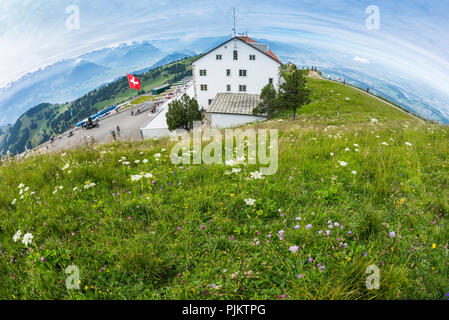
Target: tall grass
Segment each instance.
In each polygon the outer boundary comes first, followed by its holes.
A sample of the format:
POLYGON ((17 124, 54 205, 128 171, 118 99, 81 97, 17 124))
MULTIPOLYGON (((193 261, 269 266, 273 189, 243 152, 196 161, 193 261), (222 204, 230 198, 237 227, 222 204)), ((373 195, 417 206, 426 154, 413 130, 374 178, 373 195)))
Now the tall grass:
POLYGON ((0 298, 7 299, 284 299, 444 299, 448 290, 448 183, 448 128, 416 120, 352 89, 324 81, 310 80, 315 100, 303 109, 299 118, 293 122, 287 113, 283 118, 248 127, 280 129, 278 174, 255 180, 248 177, 260 167, 253 165, 240 165, 241 173, 226 174, 232 169, 226 165, 174 166, 169 159, 171 143, 165 140, 90 146, 52 155, 36 156, 18 161, 4 161, 0 167, 0 298), (65 268, 75 264, 81 271, 80 290, 67 290, 65 268), (370 264, 380 267, 380 290, 367 290, 365 270, 370 264), (13 236, 19 230, 33 234, 33 242, 26 247, 20 240, 13 242, 13 236), (150 172, 154 177, 132 182, 131 175, 150 172), (254 206, 246 205, 244 199, 257 199, 254 206), (296 254, 288 250, 295 245, 300 248, 296 254), (284 229, 284 239, 280 241, 279 232, 284 229))

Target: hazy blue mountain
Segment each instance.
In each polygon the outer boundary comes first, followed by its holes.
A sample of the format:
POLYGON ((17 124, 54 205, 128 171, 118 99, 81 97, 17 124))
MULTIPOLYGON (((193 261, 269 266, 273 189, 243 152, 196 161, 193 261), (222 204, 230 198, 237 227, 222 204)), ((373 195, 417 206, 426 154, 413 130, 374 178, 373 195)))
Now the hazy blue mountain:
POLYGON ((58 103, 73 100, 105 83, 109 82, 129 72, 149 66, 161 59, 166 54, 148 42, 134 42, 129 44, 123 44, 116 47, 93 51, 72 59, 64 60, 31 73, 26 74, 20 79, 0 89, 0 125, 13 122, 29 109, 43 102, 58 103))
POLYGON ((205 37, 197 39, 187 40, 173 38, 173 39, 156 40, 151 42, 156 46, 162 50, 187 52, 190 51, 198 53, 203 53, 208 51, 213 48, 230 39, 231 35, 226 36, 212 37, 205 37))
POLYGON ((73 82, 82 82, 89 78, 93 78, 107 70, 108 68, 86 61, 80 61, 75 67, 69 74, 69 76, 66 80, 65 83, 68 85, 73 82))
POLYGON ((173 62, 179 60, 189 57, 195 56, 197 55, 196 53, 192 51, 186 52, 180 52, 176 51, 166 56, 160 60, 148 69, 151 69, 163 66, 173 62))

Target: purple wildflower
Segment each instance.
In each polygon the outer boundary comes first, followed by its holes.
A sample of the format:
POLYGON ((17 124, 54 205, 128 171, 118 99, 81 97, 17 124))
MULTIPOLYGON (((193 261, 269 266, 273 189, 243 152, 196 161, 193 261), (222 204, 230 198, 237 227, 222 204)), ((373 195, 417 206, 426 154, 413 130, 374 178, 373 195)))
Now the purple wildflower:
POLYGON ((297 253, 297 252, 299 248, 299 247, 295 245, 295 246, 290 247, 289 250, 290 251, 293 253, 297 253))

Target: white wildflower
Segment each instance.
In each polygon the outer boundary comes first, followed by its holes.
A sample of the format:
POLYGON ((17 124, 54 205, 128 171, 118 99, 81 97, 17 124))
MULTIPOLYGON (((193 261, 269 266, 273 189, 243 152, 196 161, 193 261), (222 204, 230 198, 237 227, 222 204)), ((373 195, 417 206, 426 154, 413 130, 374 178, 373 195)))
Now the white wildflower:
POLYGON ((94 183, 86 182, 84 186, 84 189, 89 189, 94 187, 97 185, 94 183))
POLYGON ((256 200, 255 199, 247 198, 249 199, 244 199, 244 200, 246 204, 246 205, 251 206, 253 206, 254 205, 256 200))
POLYGON ((22 234, 21 230, 18 230, 14 236, 13 237, 13 241, 16 242, 19 240, 22 234))
POLYGON ((253 172, 250 173, 252 179, 264 179, 263 174, 261 172, 257 171, 253 172))
POLYGON ((33 235, 30 233, 26 233, 23 238, 22 241, 22 243, 26 246, 27 246, 32 243, 33 235))
POLYGON ((132 175, 131 177, 131 181, 137 181, 141 180, 143 176, 141 175, 132 175))

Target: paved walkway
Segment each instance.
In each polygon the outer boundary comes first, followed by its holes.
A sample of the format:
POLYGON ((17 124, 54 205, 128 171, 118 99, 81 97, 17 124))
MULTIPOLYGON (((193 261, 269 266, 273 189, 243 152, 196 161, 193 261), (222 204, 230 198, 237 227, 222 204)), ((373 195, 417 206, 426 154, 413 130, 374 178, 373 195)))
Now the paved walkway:
POLYGON ((73 136, 69 137, 67 132, 56 138, 53 144, 49 142, 38 147, 35 152, 39 153, 54 152, 73 148, 91 143, 109 143, 113 141, 111 131, 116 131, 117 124, 120 128, 120 136, 116 135, 118 140, 141 140, 142 138, 140 129, 154 116, 151 112, 144 112, 138 115, 131 116, 131 109, 126 110, 99 121, 99 128, 96 128, 89 130, 78 128, 73 131, 73 136))

